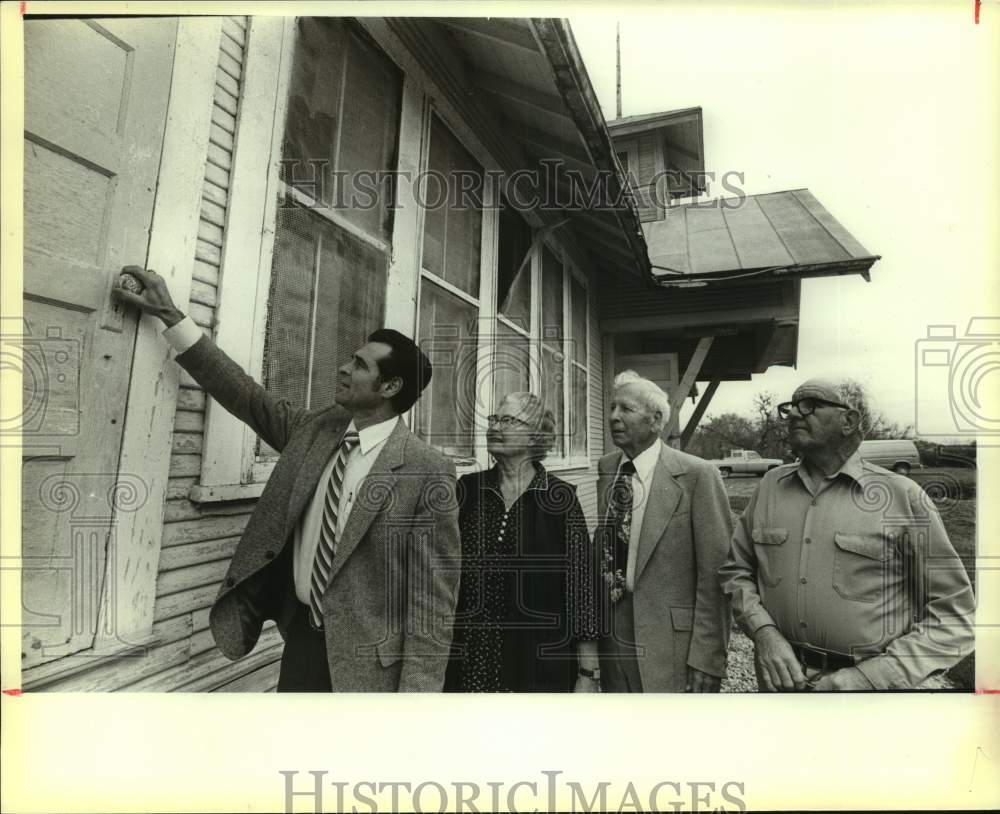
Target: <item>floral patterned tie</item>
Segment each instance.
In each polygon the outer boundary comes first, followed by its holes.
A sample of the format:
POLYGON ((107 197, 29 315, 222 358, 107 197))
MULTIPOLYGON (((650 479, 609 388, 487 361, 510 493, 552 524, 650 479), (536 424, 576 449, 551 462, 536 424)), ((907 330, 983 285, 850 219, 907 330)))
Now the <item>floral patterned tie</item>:
POLYGON ((611 489, 608 506, 608 525, 613 531, 613 551, 612 568, 614 575, 620 573, 623 580, 627 571, 628 551, 632 519, 633 487, 632 477, 637 472, 634 463, 627 459, 621 466, 611 489))

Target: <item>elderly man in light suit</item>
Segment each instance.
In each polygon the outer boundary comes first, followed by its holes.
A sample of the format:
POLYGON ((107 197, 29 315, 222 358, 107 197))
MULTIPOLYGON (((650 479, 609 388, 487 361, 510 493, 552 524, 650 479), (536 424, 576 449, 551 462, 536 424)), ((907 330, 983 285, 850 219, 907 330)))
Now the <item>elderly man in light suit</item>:
POLYGON ((176 359, 216 401, 248 425, 281 455, 238 545, 210 615, 211 632, 220 650, 232 660, 247 655, 255 646, 265 620, 274 618, 285 641, 278 692, 381 691, 439 691, 443 688, 457 589, 460 551, 454 465, 409 431, 399 417, 414 404, 431 377, 430 362, 410 339, 392 330, 378 330, 337 372, 336 404, 316 410, 303 410, 278 399, 253 380, 174 306, 164 280, 153 271, 127 266, 116 293, 119 298, 159 317, 167 327, 165 337, 178 352, 176 359))
POLYGON ((728 501, 718 470, 704 461, 666 446, 659 436, 669 416, 668 396, 654 383, 629 370, 616 376, 609 420, 612 439, 619 450, 600 459, 598 488, 601 522, 597 532, 605 550, 605 578, 608 634, 600 643, 602 689, 607 692, 718 692, 725 669, 730 617, 716 574, 728 551, 733 526, 728 501))

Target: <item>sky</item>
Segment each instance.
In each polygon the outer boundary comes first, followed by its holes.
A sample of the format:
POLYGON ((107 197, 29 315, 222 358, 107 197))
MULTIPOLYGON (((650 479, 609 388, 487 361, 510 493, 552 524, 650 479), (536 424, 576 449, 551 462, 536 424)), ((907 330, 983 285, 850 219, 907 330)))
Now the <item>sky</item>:
MULTIPOLYGON (((572 29, 607 120, 615 117, 615 22, 621 23, 623 116, 696 106, 703 108, 706 169, 720 175, 729 169, 744 173, 744 192, 754 194, 806 187, 871 253, 881 255, 867 284, 859 275, 803 281, 797 369, 774 367, 746 382, 722 383, 708 413, 749 413, 753 394, 767 389, 785 400, 799 382, 813 376, 850 376, 866 385, 877 408, 902 426, 916 424, 921 434, 946 433, 956 422, 949 406, 949 366, 917 369, 917 343, 926 337, 929 325, 955 325, 955 337, 964 338, 970 317, 1000 317, 1000 115, 1000 4, 985 4, 977 27, 971 1, 927 5, 782 4, 780 8, 754 3, 621 5, 614 12, 569 14, 572 29)), ((947 340, 934 344, 964 361, 961 372, 979 371, 980 392, 1000 393, 999 346, 981 337, 971 344, 947 340)), ((979 416, 999 417, 996 400, 980 405, 979 416)), ((708 197, 722 197, 721 188, 709 188, 708 197)))

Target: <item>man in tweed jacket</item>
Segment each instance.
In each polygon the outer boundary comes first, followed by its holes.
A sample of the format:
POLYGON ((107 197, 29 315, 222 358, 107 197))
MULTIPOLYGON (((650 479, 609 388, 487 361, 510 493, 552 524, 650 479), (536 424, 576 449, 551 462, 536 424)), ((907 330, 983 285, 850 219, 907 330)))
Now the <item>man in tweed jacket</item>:
POLYGON ((438 691, 442 689, 457 593, 459 546, 454 465, 410 432, 398 416, 410 408, 431 378, 430 362, 411 340, 394 331, 377 330, 338 372, 337 404, 324 409, 302 410, 272 396, 241 369, 173 305, 164 280, 154 272, 131 266, 124 268, 122 282, 137 279, 144 287, 137 293, 118 286, 117 297, 159 317, 167 327, 166 337, 179 353, 176 360, 227 410, 243 421, 281 455, 237 547, 209 619, 218 649, 234 660, 252 651, 266 619, 274 619, 285 641, 278 691, 438 691), (359 442, 347 452, 329 581, 321 597, 322 625, 310 620, 310 580, 321 527, 331 518, 324 514, 335 457, 347 432, 357 432, 359 442))
POLYGON ((717 570, 725 558, 733 528, 728 501, 718 471, 711 464, 662 444, 659 436, 671 410, 666 395, 656 384, 629 370, 616 376, 609 420, 612 438, 619 451, 604 456, 599 463, 598 494, 601 519, 596 538, 613 561, 607 573, 610 633, 600 643, 602 689, 607 692, 718 692, 726 666, 730 613, 717 579, 717 570), (608 510, 614 499, 627 519, 624 523, 608 510), (617 557, 610 556, 617 538, 621 538, 617 557))

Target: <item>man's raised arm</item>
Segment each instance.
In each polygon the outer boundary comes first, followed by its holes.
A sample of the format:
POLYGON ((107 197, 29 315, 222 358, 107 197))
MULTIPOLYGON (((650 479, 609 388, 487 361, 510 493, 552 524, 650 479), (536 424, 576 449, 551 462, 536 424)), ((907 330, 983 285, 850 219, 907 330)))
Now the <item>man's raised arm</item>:
POLYGON ((113 292, 118 299, 160 319, 166 327, 163 336, 178 353, 176 360, 207 392, 227 410, 249 426, 279 453, 286 444, 293 428, 304 412, 284 400, 273 397, 209 339, 194 322, 175 306, 164 279, 154 271, 126 265, 113 292))

